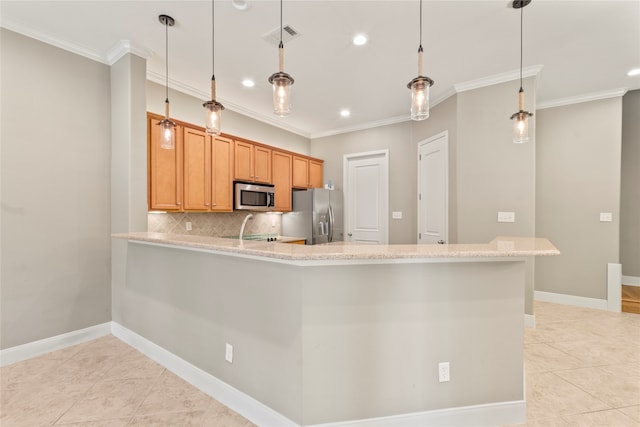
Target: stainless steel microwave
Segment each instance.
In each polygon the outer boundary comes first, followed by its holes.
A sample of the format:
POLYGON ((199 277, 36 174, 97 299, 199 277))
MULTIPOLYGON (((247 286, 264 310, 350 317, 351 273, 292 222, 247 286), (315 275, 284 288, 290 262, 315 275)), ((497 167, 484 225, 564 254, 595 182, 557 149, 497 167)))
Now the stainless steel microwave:
POLYGON ((234 209, 237 210, 262 211, 273 211, 275 199, 274 192, 274 186, 270 185, 260 185, 238 182, 234 182, 234 209))

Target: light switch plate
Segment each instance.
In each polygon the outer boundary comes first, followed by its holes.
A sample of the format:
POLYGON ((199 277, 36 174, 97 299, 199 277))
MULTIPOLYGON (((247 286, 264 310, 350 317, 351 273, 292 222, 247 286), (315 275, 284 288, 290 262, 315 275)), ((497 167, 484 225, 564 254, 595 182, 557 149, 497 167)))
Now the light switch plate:
POLYGON ((600 215, 600 222, 612 222, 613 218, 612 217, 612 213, 610 212, 601 212, 600 215))
POLYGON ((402 219, 402 214, 404 214, 400 211, 395 211, 393 212, 392 213, 392 219, 402 219))
POLYGON ((500 222, 505 223, 514 223, 515 221, 515 212, 498 212, 498 215, 497 220, 500 224, 500 222))

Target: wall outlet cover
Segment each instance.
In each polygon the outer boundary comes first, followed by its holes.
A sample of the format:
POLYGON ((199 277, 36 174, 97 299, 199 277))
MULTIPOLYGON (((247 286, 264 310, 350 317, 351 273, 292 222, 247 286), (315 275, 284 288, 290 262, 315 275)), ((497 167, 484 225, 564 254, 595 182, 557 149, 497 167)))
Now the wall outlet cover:
POLYGON ((396 211, 392 212, 392 219, 402 219, 403 213, 400 211, 396 211))
POLYGON ((498 212, 498 215, 497 220, 500 224, 500 222, 513 223, 515 222, 515 212, 498 212))
POLYGON ((226 361, 230 363, 233 363, 233 347, 231 344, 227 343, 226 342, 225 359, 226 361))
POLYGON ((613 217, 611 212, 601 212, 600 215, 600 222, 611 222, 613 221, 613 217))

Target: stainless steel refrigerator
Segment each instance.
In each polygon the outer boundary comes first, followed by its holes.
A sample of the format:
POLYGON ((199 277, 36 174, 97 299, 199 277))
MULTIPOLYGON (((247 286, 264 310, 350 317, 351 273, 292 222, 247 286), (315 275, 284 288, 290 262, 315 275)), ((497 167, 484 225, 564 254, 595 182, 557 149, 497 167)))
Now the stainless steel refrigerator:
POLYGON ((307 244, 317 244, 343 240, 343 192, 336 190, 316 189, 294 191, 292 197, 292 212, 283 214, 282 219, 282 235, 294 237, 304 237, 307 244))

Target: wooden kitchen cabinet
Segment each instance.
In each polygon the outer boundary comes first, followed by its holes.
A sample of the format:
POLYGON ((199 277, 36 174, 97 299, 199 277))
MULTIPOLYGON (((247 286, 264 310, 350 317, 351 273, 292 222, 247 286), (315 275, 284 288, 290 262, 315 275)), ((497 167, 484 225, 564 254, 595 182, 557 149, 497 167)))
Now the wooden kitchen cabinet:
POLYGON ((174 149, 164 149, 160 147, 161 128, 157 124, 163 117, 155 115, 149 115, 147 119, 148 133, 148 210, 178 211, 183 209, 182 203, 183 199, 183 147, 182 126, 176 126, 176 140, 174 149))
POLYGON ((272 184, 272 167, 271 163, 272 149, 244 141, 236 140, 234 147, 235 160, 234 173, 234 179, 241 181, 272 184))
POLYGON ((323 162, 311 159, 309 159, 309 166, 308 171, 310 188, 323 188, 323 162))
POLYGON ((275 187, 275 197, 274 210, 281 212, 290 212, 292 208, 292 155, 284 152, 274 150, 272 154, 273 178, 273 183, 275 187))
POLYGON ((211 137, 201 130, 185 127, 183 135, 184 145, 184 210, 215 211, 233 211, 232 181, 231 169, 233 150, 233 140, 221 137, 211 137))
POLYGON ((293 163, 292 184, 293 188, 307 189, 308 188, 323 188, 323 162, 321 161, 306 157, 298 156, 293 155, 293 163))

